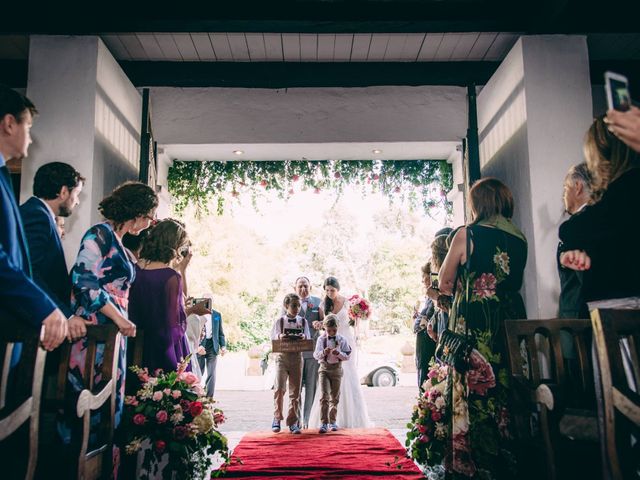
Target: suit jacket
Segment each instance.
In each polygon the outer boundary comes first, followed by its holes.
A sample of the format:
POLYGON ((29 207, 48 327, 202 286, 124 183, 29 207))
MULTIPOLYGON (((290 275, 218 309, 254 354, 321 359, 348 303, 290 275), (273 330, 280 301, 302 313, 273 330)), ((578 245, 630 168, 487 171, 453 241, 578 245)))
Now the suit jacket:
POLYGON ((578 249, 583 250, 591 257, 591 268, 583 272, 582 294, 586 302, 597 300, 631 297, 640 295, 640 255, 637 255, 638 240, 640 236, 640 223, 636 219, 640 203, 640 168, 635 167, 627 171, 609 184, 600 201, 585 208, 559 227, 559 235, 563 251, 578 249))
POLYGON ((226 341, 223 329, 221 315, 218 311, 212 310, 211 316, 212 328, 212 338, 203 338, 200 345, 203 346, 208 354, 212 352, 216 355, 218 354, 221 347, 226 347, 226 341))
POLYGON ((53 218, 44 203, 36 197, 32 197, 19 208, 29 248, 33 279, 49 296, 68 318, 73 314, 70 307, 71 283, 61 241, 53 218))
MULTIPOLYGON (((560 255, 563 250, 563 242, 559 242, 556 256, 557 260, 557 267, 560 280, 559 313, 559 318, 589 318, 589 314, 583 291, 584 287, 584 272, 578 271, 563 267, 560 263, 560 255)), ((580 213, 576 213, 564 222, 560 228, 564 225, 576 220, 580 213)))
POLYGON ((4 159, 0 155, 0 321, 17 321, 29 324, 35 327, 40 327, 41 323, 56 307, 55 303, 32 281, 27 243, 18 208, 13 192, 9 175, 4 163, 4 159))

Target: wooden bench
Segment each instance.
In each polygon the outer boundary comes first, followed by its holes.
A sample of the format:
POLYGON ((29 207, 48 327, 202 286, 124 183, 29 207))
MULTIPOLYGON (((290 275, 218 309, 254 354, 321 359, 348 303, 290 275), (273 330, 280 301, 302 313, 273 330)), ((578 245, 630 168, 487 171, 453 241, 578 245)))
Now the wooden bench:
POLYGON ((66 418, 75 416, 79 421, 72 423, 72 439, 70 447, 71 467, 69 471, 73 478, 83 479, 111 478, 113 474, 113 452, 117 372, 120 343, 120 334, 115 324, 87 326, 86 340, 87 344, 83 380, 84 389, 79 393, 71 390, 67 383, 72 344, 64 344, 62 352, 57 384, 56 401, 59 407, 66 408, 66 418), (103 359, 100 382, 95 383, 95 363, 98 344, 104 344, 103 359), (98 444, 89 449, 89 441, 92 430, 97 434, 98 444), (99 412, 100 416, 97 427, 91 428, 92 412, 99 412))
POLYGON ((605 478, 617 480, 633 478, 637 478, 637 470, 640 466, 640 396, 638 392, 640 385, 639 347, 640 343, 640 310, 594 309, 591 313, 598 361, 597 366, 602 389, 602 399, 601 408, 603 433, 601 437, 603 462, 603 471, 605 478))
POLYGON ((526 458, 534 469, 541 466, 537 460, 541 455, 544 459, 543 472, 538 472, 538 477, 551 479, 564 478, 575 468, 568 459, 579 451, 587 453, 590 448, 598 458, 598 433, 596 399, 590 343, 591 323, 589 319, 550 319, 546 320, 506 320, 505 330, 513 392, 518 404, 515 413, 516 430, 526 458), (567 349, 567 342, 571 348, 567 349))
POLYGON ((40 401, 46 351, 40 347, 40 329, 28 328, 17 325, 10 325, 3 323, 0 327, 0 448, 4 452, 2 469, 4 478, 20 477, 30 479, 34 477, 38 456, 38 436, 40 401), (22 343, 22 350, 17 364, 11 368, 11 360, 16 343, 22 343), (23 456, 25 451, 28 451, 26 466, 14 464, 23 456), (27 427, 27 432, 23 432, 22 426, 27 427))

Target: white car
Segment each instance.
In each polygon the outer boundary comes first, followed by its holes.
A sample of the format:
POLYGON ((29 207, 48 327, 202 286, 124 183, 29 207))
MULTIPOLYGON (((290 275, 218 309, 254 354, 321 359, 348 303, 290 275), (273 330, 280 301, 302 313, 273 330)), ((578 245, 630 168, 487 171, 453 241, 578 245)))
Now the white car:
POLYGON ((361 384, 373 387, 391 387, 396 386, 399 382, 399 378, 397 361, 393 358, 376 355, 361 355, 358 361, 358 371, 361 384))

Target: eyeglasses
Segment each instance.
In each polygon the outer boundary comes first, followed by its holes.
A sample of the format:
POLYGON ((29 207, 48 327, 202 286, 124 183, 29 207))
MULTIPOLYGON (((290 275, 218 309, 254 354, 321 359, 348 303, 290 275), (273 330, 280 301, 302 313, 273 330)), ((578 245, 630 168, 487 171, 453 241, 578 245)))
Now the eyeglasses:
POLYGON ((158 219, 149 215, 143 215, 142 218, 150 221, 151 226, 155 225, 158 223, 158 219))

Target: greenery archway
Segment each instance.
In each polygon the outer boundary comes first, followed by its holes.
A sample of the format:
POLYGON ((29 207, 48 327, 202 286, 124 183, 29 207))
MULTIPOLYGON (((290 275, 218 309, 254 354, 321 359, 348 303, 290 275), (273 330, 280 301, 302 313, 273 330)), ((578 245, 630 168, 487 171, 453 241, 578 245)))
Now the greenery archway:
POLYGON ((286 199, 295 194, 297 189, 306 190, 311 189, 317 193, 323 190, 333 190, 339 196, 347 185, 360 187, 363 195, 374 192, 381 192, 387 195, 391 201, 408 201, 412 207, 422 206, 427 214, 433 207, 444 207, 449 214, 452 207, 445 195, 452 187, 452 167, 444 160, 382 160, 262 161, 236 161, 175 161, 168 172, 168 188, 174 199, 176 210, 181 211, 190 203, 201 209, 206 209, 211 199, 216 200, 218 213, 222 214, 227 196, 237 197, 242 193, 250 193, 254 199, 262 191, 276 191, 280 197, 286 199))

